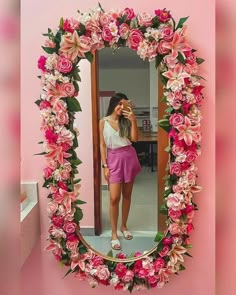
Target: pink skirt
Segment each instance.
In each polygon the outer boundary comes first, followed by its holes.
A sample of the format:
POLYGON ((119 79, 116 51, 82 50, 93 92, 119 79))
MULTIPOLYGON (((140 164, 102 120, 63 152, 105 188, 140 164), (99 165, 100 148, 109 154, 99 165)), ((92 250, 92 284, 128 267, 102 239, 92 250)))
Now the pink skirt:
POLYGON ((122 148, 111 149, 107 149, 107 162, 109 169, 110 174, 109 179, 109 183, 128 183, 134 180, 136 176, 141 170, 141 166, 138 159, 135 149, 130 145, 131 146, 120 147, 122 148))

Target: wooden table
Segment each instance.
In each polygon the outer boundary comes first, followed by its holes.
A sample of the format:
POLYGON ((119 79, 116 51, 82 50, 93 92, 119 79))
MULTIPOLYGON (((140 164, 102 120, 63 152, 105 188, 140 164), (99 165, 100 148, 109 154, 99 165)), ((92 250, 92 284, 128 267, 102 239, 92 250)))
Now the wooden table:
POLYGON ((144 143, 146 146, 148 160, 148 164, 151 164, 151 170, 153 173, 154 169, 153 168, 154 152, 153 148, 154 144, 157 144, 157 132, 144 132, 141 130, 139 130, 139 136, 137 144, 138 143, 144 143))

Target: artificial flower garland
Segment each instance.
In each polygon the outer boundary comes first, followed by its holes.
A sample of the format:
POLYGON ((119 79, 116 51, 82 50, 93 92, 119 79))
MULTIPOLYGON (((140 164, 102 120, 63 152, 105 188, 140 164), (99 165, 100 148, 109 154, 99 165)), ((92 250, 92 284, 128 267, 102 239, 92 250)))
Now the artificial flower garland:
MULTIPOLYGON (((116 290, 122 289, 131 291, 156 287, 163 287, 169 280, 170 275, 185 269, 183 265, 184 259, 183 255, 191 255, 186 251, 191 247, 190 234, 193 228, 192 222, 197 205, 193 201, 193 194, 201 190, 196 181, 197 175, 196 160, 200 154, 201 133, 200 129, 201 115, 200 108, 203 98, 201 82, 202 77, 197 75, 198 67, 204 60, 196 56, 195 51, 186 41, 186 28, 184 24, 187 18, 181 18, 177 25, 169 11, 157 9, 154 16, 145 12, 136 14, 132 8, 116 9, 106 12, 100 6, 86 13, 79 12, 76 18, 61 19, 58 30, 54 33, 50 28, 45 35, 47 39, 42 47, 48 55, 39 57, 38 67, 41 71, 42 93, 36 103, 39 107, 42 120, 41 129, 44 133, 45 137, 42 142, 47 165, 44 170, 44 182, 43 186, 49 189, 49 201, 47 209, 50 218, 49 243, 46 250, 51 250, 57 260, 68 267, 67 274, 72 273, 79 279, 87 279, 93 288, 99 284, 108 285, 113 285, 116 290), (86 59, 92 62, 94 52, 105 47, 116 49, 125 46, 135 51, 142 59, 155 60, 160 69, 160 76, 164 89, 164 96, 163 101, 167 104, 166 115, 159 121, 159 125, 169 133, 169 145, 166 150, 169 154, 168 171, 165 184, 164 201, 161 212, 167 216, 167 231, 157 233, 155 240, 157 244, 156 250, 150 255, 133 262, 121 262, 127 256, 121 252, 115 257, 122 259, 118 263, 107 260, 96 254, 85 246, 79 238, 80 221, 83 215, 80 205, 86 202, 79 199, 80 179, 76 178, 77 168, 81 161, 74 150, 78 147, 77 137, 78 133, 74 125, 75 113, 81 110, 78 100, 80 78, 78 64, 81 59, 86 59)), ((138 252, 133 255, 138 256, 143 254, 138 252)))

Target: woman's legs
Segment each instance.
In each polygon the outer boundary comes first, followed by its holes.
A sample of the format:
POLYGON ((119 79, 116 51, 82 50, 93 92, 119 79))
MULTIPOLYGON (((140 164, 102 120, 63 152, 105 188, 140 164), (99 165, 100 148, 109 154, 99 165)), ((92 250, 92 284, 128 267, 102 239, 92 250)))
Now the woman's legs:
POLYGON ((121 195, 121 183, 112 183, 109 185, 110 193, 110 218, 112 233, 112 240, 118 239, 117 232, 117 226, 119 211, 119 203, 121 195))
POLYGON ((122 216, 121 231, 123 231, 127 230, 127 222, 130 209, 131 202, 131 198, 133 186, 134 181, 127 183, 123 183, 122 188, 122 193, 123 197, 122 204, 122 216))

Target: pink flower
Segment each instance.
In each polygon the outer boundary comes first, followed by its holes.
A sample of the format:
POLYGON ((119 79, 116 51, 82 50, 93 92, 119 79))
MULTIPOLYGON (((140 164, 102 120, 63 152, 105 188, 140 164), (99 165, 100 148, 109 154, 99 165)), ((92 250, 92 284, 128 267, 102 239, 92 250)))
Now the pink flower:
POLYGON ((185 142, 188 146, 192 145, 192 141, 199 142, 200 138, 200 125, 192 126, 191 127, 191 123, 188 117, 186 115, 185 118, 185 123, 181 125, 176 127, 178 129, 179 133, 178 138, 180 139, 178 140, 184 139, 185 142))
POLYGON ((148 276, 147 280, 148 284, 152 287, 150 288, 154 288, 157 284, 158 280, 158 276, 154 275, 155 276, 148 276))
POLYGON ((128 20, 130 20, 135 17, 135 14, 133 9, 131 8, 125 8, 122 14, 122 15, 126 15, 128 20))
POLYGON ((60 194, 63 198, 63 203, 66 208, 66 209, 68 212, 71 211, 71 203, 75 201, 76 199, 76 193, 74 192, 68 192, 62 189, 59 189, 59 192, 60 194))
POLYGON ((172 153, 174 156, 178 156, 183 154, 184 150, 184 148, 185 147, 174 144, 172 147, 172 153))
POLYGON ((74 85, 71 83, 62 83, 61 86, 61 91, 63 96, 66 97, 72 97, 74 95, 75 91, 74 85))
POLYGON ((64 190, 68 191, 68 186, 63 182, 59 181, 58 183, 58 187, 64 190))
POLYGON ((173 30, 174 29, 169 26, 165 26, 161 29, 162 35, 163 33, 163 38, 165 41, 169 41, 172 40, 174 34, 173 30))
POLYGON ((107 266, 105 265, 100 265, 96 268, 97 272, 96 274, 97 276, 100 280, 107 280, 109 278, 110 274, 110 273, 107 266))
POLYGON ((177 132, 173 127, 168 134, 169 138, 173 138, 175 141, 178 137, 178 133, 177 132))
POLYGON ((161 257, 165 257, 169 251, 170 250, 168 246, 166 246, 168 245, 164 246, 162 250, 159 252, 158 253, 161 257))
POLYGON ((179 193, 176 193, 172 194, 172 193, 168 195, 167 200, 167 207, 171 208, 175 210, 179 210, 182 209, 182 204, 184 199, 183 195, 179 193))
POLYGON ((177 176, 181 176, 182 172, 181 166, 180 163, 174 162, 175 163, 171 163, 170 170, 170 174, 175 174, 177 176))
POLYGON ((110 29, 108 25, 106 25, 103 27, 102 36, 102 37, 105 41, 110 42, 114 37, 112 34, 110 29))
POLYGON ((50 108, 52 107, 50 103, 51 102, 46 101, 48 100, 44 100, 42 101, 41 101, 39 106, 40 108, 40 110, 50 108))
POLYGON ((128 44, 131 49, 136 50, 137 50, 138 46, 139 46, 140 42, 142 42, 144 38, 143 35, 140 30, 136 29, 132 29, 130 32, 128 40, 128 44))
POLYGON ((53 172, 53 170, 49 167, 47 167, 43 169, 44 175, 46 179, 49 179, 51 176, 53 172))
POLYGON ((193 51, 187 51, 186 53, 185 51, 186 62, 192 65, 193 64, 195 64, 196 60, 196 55, 195 57, 194 53, 191 52, 193 51))
POLYGON ((80 23, 76 20, 74 18, 71 18, 64 20, 63 28, 65 31, 73 33, 75 29, 79 29, 80 23))
POLYGON ((54 48, 56 47, 56 45, 52 40, 48 39, 46 41, 45 39, 44 45, 45 47, 54 48))
POLYGON ((167 89, 171 88, 172 91, 177 91, 182 89, 182 86, 184 86, 184 78, 189 77, 189 76, 190 75, 183 71, 183 67, 179 62, 175 67, 174 69, 171 69, 161 74, 169 79, 168 80, 166 87, 167 89))
MULTIPOLYGON (((171 237, 169 238, 165 237, 162 241, 163 245, 167 245, 168 246, 172 244, 173 242, 173 238, 171 237)), ((164 264, 161 266, 161 268, 164 267, 164 264)), ((161 259, 160 257, 159 259, 161 259)), ((164 263, 164 261, 162 262, 164 263)))
POLYGON ((175 31, 172 41, 168 42, 165 42, 164 47, 173 51, 171 52, 177 56, 178 56, 178 52, 182 54, 185 57, 184 53, 190 51, 192 49, 190 45, 189 45, 185 42, 185 38, 181 33, 182 32, 178 31, 179 30, 175 31))
POLYGON ((192 213, 193 210, 194 212, 194 206, 192 205, 187 205, 186 208, 183 209, 183 212, 186 214, 192 213))
POLYGON ((175 221, 178 221, 182 215, 182 214, 180 210, 173 210, 171 207, 168 211, 168 214, 171 219, 175 221))
POLYGON ((194 162, 196 160, 198 156, 196 152, 190 150, 186 152, 186 161, 189 163, 194 162))
POLYGON ((189 234, 194 228, 192 223, 188 223, 186 229, 187 234, 189 234))
POLYGON ((133 280, 134 274, 134 272, 133 271, 128 269, 122 279, 125 283, 127 283, 133 280))
POLYGON ((47 207, 47 211, 50 215, 56 213, 56 212, 58 208, 58 204, 52 201, 48 203, 47 207))
POLYGON ((64 158, 68 158, 72 155, 63 151, 62 147, 55 144, 48 144, 47 149, 48 147, 49 152, 45 157, 49 159, 56 160, 61 164, 63 164, 64 158))
POLYGON ((56 115, 57 123, 60 125, 65 125, 69 123, 69 117, 67 112, 61 111, 62 112, 57 112, 56 115))
POLYGON ((51 219, 54 226, 59 228, 63 228, 62 227, 64 223, 64 218, 61 216, 56 216, 54 215, 51 219))
POLYGON ((166 43, 164 40, 162 40, 159 42, 158 49, 158 53, 161 54, 165 54, 169 53, 170 50, 164 46, 166 43))
POLYGON ((137 17, 138 21, 140 26, 144 26, 149 27, 152 25, 152 17, 149 13, 143 12, 137 15, 137 17))
POLYGON ((77 224, 73 222, 66 222, 63 227, 64 230, 68 233, 74 233, 77 226, 77 224))
POLYGON ((58 135, 54 133, 51 129, 49 129, 45 131, 45 137, 47 141, 49 144, 53 144, 56 143, 57 139, 58 139, 58 135))
POLYGON ((45 66, 47 58, 44 56, 40 56, 39 60, 38 61, 38 68, 42 70, 44 73, 46 71, 46 67, 45 66))
POLYGON ((104 263, 104 259, 102 257, 98 256, 94 256, 91 260, 91 263, 93 267, 97 267, 97 266, 105 264, 104 263))
POLYGON ((126 257, 126 255, 125 254, 120 252, 120 253, 117 254, 117 258, 121 259, 125 259, 126 257))
POLYGON ((52 197, 53 195, 53 200, 59 204, 61 204, 63 200, 63 197, 58 193, 60 192, 55 192, 57 193, 53 193, 52 197))
POLYGON ((115 270, 115 272, 118 277, 122 279, 125 275, 127 271, 127 270, 126 266, 122 263, 117 263, 115 270))
POLYGON ((158 9, 159 10, 155 10, 155 15, 158 16, 159 20, 164 23, 170 20, 171 16, 169 12, 170 11, 168 11, 165 9, 162 10, 158 9))
POLYGON ((130 30, 130 26, 129 28, 128 24, 124 23, 120 25, 119 30, 119 34, 122 39, 127 39, 129 35, 130 30))
POLYGON ((68 235, 66 244, 66 248, 73 253, 76 253, 77 251, 77 249, 79 242, 78 236, 77 238, 75 235, 68 235))
POLYGON ((172 114, 170 117, 169 121, 172 126, 173 124, 173 128, 174 127, 178 126, 184 123, 184 116, 180 113, 174 113, 176 114, 172 114))
POLYGON ((62 73, 67 73, 71 72, 73 66, 71 61, 68 59, 63 57, 59 57, 57 62, 56 69, 62 73))
POLYGON ((153 264, 155 272, 157 272, 162 268, 165 266, 165 263, 164 259, 159 257, 159 258, 156 259, 153 264))
POLYGON ((171 223, 173 224, 170 224, 169 228, 168 228, 172 236, 173 235, 178 235, 184 232, 183 231, 183 230, 180 225, 176 223, 171 223))
POLYGON ((138 276, 136 277, 143 279, 147 277, 149 273, 148 269, 141 268, 136 275, 138 276))

